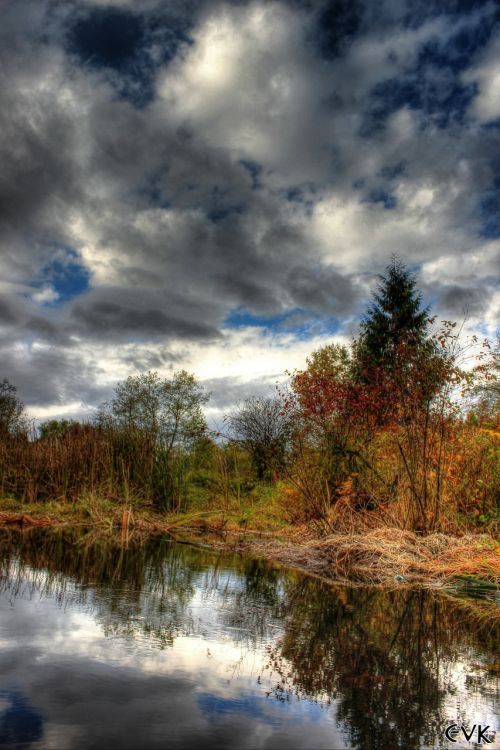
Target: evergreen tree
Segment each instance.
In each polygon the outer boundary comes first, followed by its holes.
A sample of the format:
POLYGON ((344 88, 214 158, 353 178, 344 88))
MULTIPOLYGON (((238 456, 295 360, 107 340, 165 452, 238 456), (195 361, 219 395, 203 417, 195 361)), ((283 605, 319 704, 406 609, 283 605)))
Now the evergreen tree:
POLYGON ((382 371, 390 375, 396 363, 401 346, 410 346, 421 352, 432 352, 432 347, 427 332, 429 309, 421 306, 421 294, 416 290, 416 278, 396 257, 387 268, 385 275, 380 276, 381 282, 372 302, 361 324, 361 333, 355 345, 356 370, 359 378, 366 381, 371 379, 372 373, 382 371))

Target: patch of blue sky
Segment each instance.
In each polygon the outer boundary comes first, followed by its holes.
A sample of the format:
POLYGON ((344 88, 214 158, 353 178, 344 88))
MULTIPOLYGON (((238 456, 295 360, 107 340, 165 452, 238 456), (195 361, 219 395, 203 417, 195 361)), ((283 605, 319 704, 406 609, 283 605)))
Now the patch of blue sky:
POLYGON ((269 316, 256 315, 244 308, 240 307, 231 311, 224 321, 224 327, 231 328, 259 327, 274 331, 280 329, 282 325, 296 310, 269 316))
POLYGON ((429 41, 421 47, 414 66, 401 72, 399 76, 377 84, 371 92, 371 104, 360 130, 362 135, 368 135, 384 126, 387 117, 405 106, 424 115, 421 127, 435 126, 445 128, 452 123, 462 124, 465 120, 470 105, 477 92, 476 83, 464 84, 461 78, 463 71, 470 66, 474 55, 486 45, 492 33, 492 23, 491 12, 486 8, 484 12, 463 16, 463 23, 457 24, 457 32, 445 40, 436 38, 429 41))
POLYGON ((312 216, 314 209, 314 201, 309 197, 316 192, 316 186, 312 183, 306 183, 301 185, 293 185, 279 191, 283 198, 290 203, 296 204, 302 208, 307 216, 312 216))
POLYGON ((388 210, 395 208, 397 204, 397 200, 395 196, 390 193, 385 191, 381 189, 372 189, 366 199, 366 202, 375 203, 375 204, 380 203, 388 210))
POLYGON ((241 215, 244 211, 244 205, 234 205, 232 206, 225 206, 215 207, 207 212, 207 218, 212 222, 216 224, 221 222, 230 217, 241 215))
POLYGON ((168 165, 165 164, 157 173, 145 179, 143 183, 136 193, 131 193, 131 198, 134 199, 137 197, 149 207, 167 209, 171 208, 171 202, 166 196, 166 190, 161 186, 168 172, 168 165))
MULTIPOLYGON (((429 318, 434 317, 432 311, 436 309, 440 302, 440 298, 439 295, 432 293, 428 293, 422 296, 422 304, 424 307, 428 307, 431 312, 429 318)), ((436 317, 436 322, 434 325, 434 329, 439 326, 439 321, 436 317)))
POLYGON ((491 34, 491 25, 485 20, 481 23, 464 26, 445 44, 436 38, 422 46, 418 56, 417 67, 432 66, 438 69, 443 68, 449 68, 454 74, 460 73, 470 66, 473 55, 485 46, 491 34))
POLYGON ((477 86, 473 83, 465 85, 456 79, 443 81, 426 76, 425 72, 417 69, 406 75, 385 81, 374 88, 371 94, 373 104, 360 130, 360 135, 370 135, 383 126, 388 117, 404 107, 423 113, 422 127, 436 126, 443 129, 453 122, 462 123, 470 104, 477 92, 477 86))
POLYGON ((31 284, 32 288, 36 290, 50 290, 53 294, 47 296, 47 300, 44 304, 56 305, 65 303, 85 292, 89 288, 90 274, 88 270, 83 264, 79 255, 72 248, 66 248, 58 253, 56 257, 43 267, 37 277, 31 284))
POLYGON ((118 97, 127 99, 138 108, 146 106, 153 100, 155 91, 155 79, 158 66, 169 62, 175 55, 180 44, 190 42, 187 27, 176 18, 152 13, 148 14, 122 8, 106 6, 92 8, 85 13, 78 14, 66 37, 66 47, 80 64, 110 74, 110 79, 114 86, 118 97))
POLYGON ((488 190, 484 191, 480 199, 479 205, 481 225, 480 235, 485 239, 495 239, 500 237, 500 177, 496 177, 488 190))
POLYGON ((489 329, 487 324, 482 322, 478 322, 480 323, 475 323, 475 327, 480 334, 487 338, 491 335, 491 331, 489 329))
POLYGON ((297 202, 301 203, 304 202, 304 190, 300 187, 295 186, 288 188, 285 192, 286 197, 289 202, 297 202))
POLYGON ((210 206, 207 211, 207 218, 214 223, 218 223, 230 217, 237 216, 244 212, 245 206, 241 203, 234 203, 230 191, 222 188, 217 184, 211 189, 210 200, 210 206))
POLYGON ((324 315, 320 315, 315 311, 305 310, 301 308, 296 308, 272 315, 256 315, 245 308, 241 307, 231 311, 224 321, 223 327, 231 329, 242 329, 252 327, 260 328, 264 331, 271 334, 290 334, 299 340, 307 340, 317 335, 334 335, 340 330, 340 324, 338 319, 324 315))
POLYGON ((247 170, 251 177, 252 181, 252 189, 256 190, 261 187, 260 178, 262 171, 262 166, 258 163, 252 160, 243 159, 239 161, 243 167, 247 170))
POLYGON ((493 131, 494 132, 500 130, 500 117, 497 118, 492 120, 481 124, 481 130, 484 132, 489 132, 493 131))
POLYGON ((311 29, 311 42, 316 48, 320 56, 327 60, 332 60, 344 54, 361 28, 363 19, 363 3, 358 0, 330 0, 320 5, 320 9, 316 16, 316 22, 311 29))
POLYGON ((483 12, 493 23, 495 15, 495 4, 489 0, 428 0, 422 2, 401 3, 401 8, 405 11, 401 21, 404 28, 417 28, 430 19, 446 15, 450 16, 452 20, 456 20, 457 18, 470 16, 473 12, 483 12))
POLYGON ((401 176, 405 171, 406 167, 406 163, 403 161, 401 161, 396 164, 383 166, 380 170, 379 174, 383 178, 389 180, 394 180, 401 176))

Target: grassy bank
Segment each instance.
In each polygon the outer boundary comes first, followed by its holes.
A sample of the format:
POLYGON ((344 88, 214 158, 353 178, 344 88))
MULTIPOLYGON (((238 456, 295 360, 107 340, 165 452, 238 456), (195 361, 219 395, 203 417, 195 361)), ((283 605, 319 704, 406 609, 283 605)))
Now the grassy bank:
POLYGON ((374 526, 373 516, 365 513, 350 514, 350 528, 345 527, 326 535, 320 535, 313 524, 292 522, 285 498, 276 492, 254 498, 252 502, 183 513, 161 514, 141 504, 121 503, 107 499, 88 497, 76 503, 58 502, 23 504, 5 498, 0 504, 0 525, 24 529, 45 525, 91 526, 100 533, 118 535, 125 545, 135 536, 168 533, 180 540, 206 544, 215 548, 236 551, 260 557, 334 581, 403 586, 412 584, 445 585, 457 580, 474 581, 500 586, 500 543, 489 533, 462 533, 458 535, 435 533, 424 536, 384 524, 374 526))
POLYGON ((332 342, 307 356, 304 369, 293 371, 272 397, 249 396, 224 417, 220 429, 210 431, 202 409, 210 398, 194 375, 180 369, 167 378, 156 372, 139 373, 117 383, 111 400, 102 404, 88 423, 52 419, 32 431, 15 387, 4 379, 0 384, 0 505, 5 523, 22 525, 49 523, 83 524, 128 538, 129 534, 166 532, 189 537, 198 534, 213 544, 244 550, 333 579, 373 583, 443 581, 461 574, 496 583, 499 579, 500 471, 500 345, 463 336, 462 327, 447 319, 440 322, 423 307, 414 276, 395 258, 387 269, 361 323, 359 335, 347 346, 332 342))

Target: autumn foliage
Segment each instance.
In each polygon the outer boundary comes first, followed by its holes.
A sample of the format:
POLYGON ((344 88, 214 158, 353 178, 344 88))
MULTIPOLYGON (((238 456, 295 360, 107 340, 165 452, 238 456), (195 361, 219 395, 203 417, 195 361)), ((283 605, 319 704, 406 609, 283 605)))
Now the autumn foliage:
POLYGON ((498 346, 493 352, 486 341, 468 340, 453 322, 436 320, 422 307, 413 276, 396 260, 389 267, 361 324, 359 336, 348 346, 331 343, 312 353, 303 369, 290 374, 289 383, 274 397, 248 397, 226 416, 221 431, 209 433, 202 409, 208 398, 194 376, 183 371, 164 381, 156 372, 134 376, 117 385, 114 400, 103 405, 92 424, 81 425, 63 420, 45 423, 37 436, 28 436, 23 409, 13 386, 3 380, 0 402, 0 495, 26 504, 54 500, 76 502, 87 494, 128 502, 132 499, 162 512, 212 508, 235 509, 244 525, 256 498, 278 502, 283 517, 322 534, 388 526, 424 535, 437 531, 497 530, 500 493, 499 372, 498 346))
POLYGON ((377 365, 368 377, 360 376, 356 355, 338 347, 332 347, 309 358, 307 369, 294 373, 285 408, 293 412, 297 429, 294 440, 295 460, 290 475, 310 512, 326 530, 335 526, 337 505, 348 496, 351 508, 374 511, 388 522, 423 534, 452 525, 456 528, 472 517, 485 523, 494 518, 499 499, 498 452, 497 432, 479 431, 466 423, 464 409, 466 396, 488 369, 482 361, 467 369, 463 368, 464 351, 453 323, 444 321, 441 328, 427 338, 425 348, 400 339, 393 352, 390 370, 377 365), (310 478, 322 477, 316 487, 311 487, 310 478))

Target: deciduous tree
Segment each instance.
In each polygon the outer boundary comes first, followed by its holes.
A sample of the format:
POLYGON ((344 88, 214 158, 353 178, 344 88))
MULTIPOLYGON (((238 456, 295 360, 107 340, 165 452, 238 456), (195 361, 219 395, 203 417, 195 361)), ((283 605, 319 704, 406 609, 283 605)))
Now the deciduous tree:
POLYGON ((250 451, 258 479, 263 479, 282 469, 287 444, 290 434, 290 423, 288 417, 283 410, 283 406, 280 400, 276 398, 251 397, 247 399, 232 413, 225 418, 232 437, 250 451))
POLYGON ((29 421, 26 415, 24 405, 17 395, 17 388, 4 378, 0 383, 0 438, 12 437, 26 434, 29 427, 29 421))
POLYGON ((206 423, 202 406, 210 399, 193 374, 181 369, 169 379, 162 378, 156 371, 129 377, 116 386, 115 395, 110 403, 102 406, 97 420, 105 423, 107 421, 116 426, 143 431, 151 436, 168 451, 178 446, 188 448, 206 431, 206 423))

